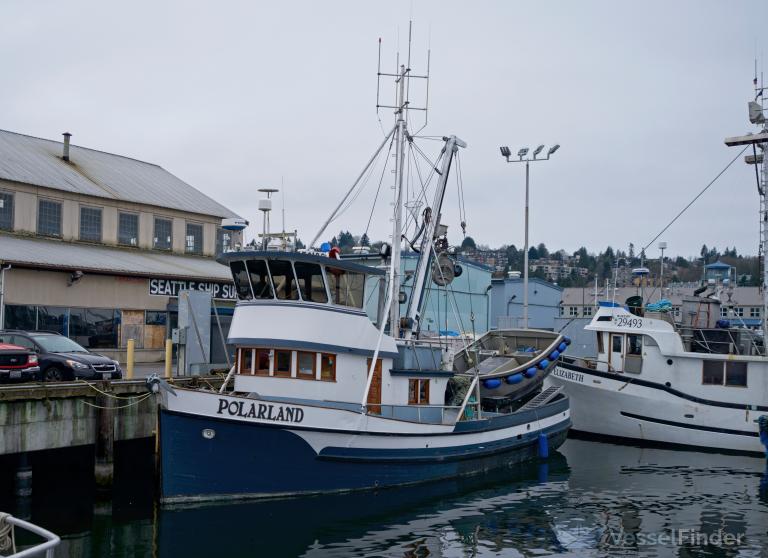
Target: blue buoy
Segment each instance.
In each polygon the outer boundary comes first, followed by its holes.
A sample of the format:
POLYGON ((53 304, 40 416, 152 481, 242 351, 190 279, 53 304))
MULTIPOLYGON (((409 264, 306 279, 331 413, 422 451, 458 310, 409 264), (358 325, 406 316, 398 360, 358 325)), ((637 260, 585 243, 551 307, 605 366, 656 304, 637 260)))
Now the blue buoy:
POLYGON ((560 356, 560 352, 557 350, 556 350, 549 355, 549 359, 553 361, 558 360, 556 359, 560 356))
POLYGON ((570 345, 572 341, 571 340, 569 337, 565 337, 564 340, 564 341, 566 345, 570 345))
POLYGON ((525 377, 530 378, 534 377, 536 375, 537 371, 536 367, 531 367, 525 371, 524 374, 525 377))
POLYGON ((325 252, 326 252, 330 251, 331 247, 331 244, 328 242, 323 242, 320 247, 320 251, 325 252))
POLYGON ((547 358, 543 359, 538 363, 539 368, 543 369, 541 370, 546 370, 550 364, 550 362, 547 358))
POLYGON ((565 342, 561 342, 558 347, 558 350, 562 353, 566 351, 567 345, 565 342))
MULTIPOLYGON (((523 376, 521 373, 517 373, 506 377, 506 382, 509 384, 515 384, 519 383, 523 380, 523 376)), ((534 372, 535 374, 535 368, 534 370, 533 368, 534 372)))
POLYGON ((548 458, 549 453, 548 448, 548 441, 547 436, 543 433, 539 433, 538 438, 538 457, 544 459, 548 458))
POLYGON ((483 380, 483 384, 485 388, 489 389, 493 389, 497 388, 501 385, 502 381, 496 378, 493 378, 489 379, 483 380))

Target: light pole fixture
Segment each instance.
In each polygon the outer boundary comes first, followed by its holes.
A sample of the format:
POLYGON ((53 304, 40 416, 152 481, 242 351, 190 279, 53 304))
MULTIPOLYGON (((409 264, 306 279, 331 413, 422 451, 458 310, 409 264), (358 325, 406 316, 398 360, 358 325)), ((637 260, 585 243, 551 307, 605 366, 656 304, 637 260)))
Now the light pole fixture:
POLYGON ((525 163, 526 173, 525 200, 525 234, 523 282, 524 295, 523 306, 523 328, 528 329, 528 290, 529 268, 528 256, 529 246, 529 162, 547 161, 560 147, 559 143, 554 145, 547 151, 546 157, 542 158, 538 158, 539 154, 543 151, 545 146, 542 144, 535 148, 530 157, 527 157, 530 148, 524 147, 518 150, 516 159, 511 158, 511 149, 507 146, 500 147, 501 154, 508 163, 525 163))
POLYGON ((667 247, 667 241, 662 241, 657 245, 661 252, 660 271, 660 288, 661 298, 663 298, 663 290, 664 268, 664 251, 667 247))

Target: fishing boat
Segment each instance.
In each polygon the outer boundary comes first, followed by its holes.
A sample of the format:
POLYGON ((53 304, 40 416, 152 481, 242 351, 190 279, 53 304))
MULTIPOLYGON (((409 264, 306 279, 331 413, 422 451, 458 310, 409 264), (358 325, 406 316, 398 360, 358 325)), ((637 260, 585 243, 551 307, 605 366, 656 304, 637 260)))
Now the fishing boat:
MULTIPOLYGON (((721 306, 729 301, 732 282, 707 282, 683 300, 681 324, 673 319, 671 304, 642 305, 642 297, 630 297, 625 305, 612 301, 603 301, 586 329, 596 334, 597 352, 595 358, 561 358, 545 385, 564 388, 571 397, 574 431, 596 436, 721 451, 760 454, 768 451, 768 359, 765 326, 759 336, 721 317, 721 306)), ((763 167, 757 174, 761 209, 761 253, 764 259, 763 316, 768 312, 768 207, 766 203, 766 159, 756 151, 746 161, 763 167)), ((768 133, 764 127, 760 133, 726 140, 726 144, 764 147, 768 141, 768 133)), ((751 120, 763 127, 765 120, 761 107, 753 102, 750 106, 751 120)))
POLYGON ((457 272, 440 214, 446 187, 458 153, 467 144, 454 135, 441 138, 442 147, 433 164, 433 203, 410 218, 418 232, 408 240, 402 212, 407 201, 403 186, 405 151, 417 139, 408 131, 408 81, 415 78, 407 64, 400 65, 394 76, 398 92, 394 125, 368 164, 305 251, 266 250, 267 230, 263 248, 225 253, 220 260, 230 266, 238 297, 227 341, 238 349, 236 361, 221 391, 165 388, 158 422, 161 453, 161 499, 165 503, 217 499, 275 497, 383 488, 468 475, 546 455, 564 441, 570 424, 569 399, 557 388, 527 392, 511 412, 487 411, 482 406, 480 367, 470 364, 466 345, 459 366, 446 344, 420 335, 428 281, 447 288, 457 272), (393 149, 395 177, 391 244, 381 247, 378 264, 343 257, 335 247, 317 243, 327 226, 356 197, 362 177, 370 176, 372 163, 381 153, 388 160, 393 149), (405 242, 420 254, 415 271, 403 277, 399 259, 405 242), (400 316, 404 280, 412 287, 405 314, 400 316), (378 293, 378 304, 366 304, 378 293), (233 391, 224 391, 231 379, 233 391))

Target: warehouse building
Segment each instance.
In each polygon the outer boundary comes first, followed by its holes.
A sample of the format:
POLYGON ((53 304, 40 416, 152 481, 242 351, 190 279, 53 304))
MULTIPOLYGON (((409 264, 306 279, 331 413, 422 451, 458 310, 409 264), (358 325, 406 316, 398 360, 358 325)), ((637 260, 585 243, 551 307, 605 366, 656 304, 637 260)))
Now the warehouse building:
MULTIPOLYGON (((101 151, 70 145, 70 134, 65 134, 63 143, 0 130, 0 262, 2 266, 2 301, 0 305, 0 324, 6 328, 52 330, 68 336, 84 346, 118 359, 123 358, 128 338, 135 340, 137 362, 154 362, 162 360, 164 344, 175 324, 180 289, 210 290, 222 315, 230 314, 236 297, 228 268, 214 261, 216 254, 242 243, 242 233, 222 230, 221 221, 238 215, 157 165, 101 151)), ((221 338, 212 335, 211 356, 214 362, 224 362, 221 338)), ((226 315, 221 320, 226 329, 226 315)))

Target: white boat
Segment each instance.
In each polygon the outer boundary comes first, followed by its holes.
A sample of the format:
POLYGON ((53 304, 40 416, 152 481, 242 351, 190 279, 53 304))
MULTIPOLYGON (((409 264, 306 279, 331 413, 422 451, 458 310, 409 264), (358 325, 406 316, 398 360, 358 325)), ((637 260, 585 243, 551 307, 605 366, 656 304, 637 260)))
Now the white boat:
MULTIPOLYGON (((403 233, 403 163, 405 144, 414 140, 407 130, 404 116, 409 104, 405 95, 411 70, 403 64, 396 75, 399 92, 395 126, 384 139, 377 154, 394 138, 396 149, 396 184, 391 248, 385 246, 379 266, 367 266, 339 256, 336 250, 299 252, 257 250, 226 253, 221 259, 231 267, 239 298, 229 332, 229 342, 237 347, 237 361, 230 374, 234 379, 233 393, 178 388, 164 393, 159 426, 161 453, 161 498, 164 502, 267 497, 373 489, 473 474, 546 454, 564 441, 570 424, 568 398, 557 389, 532 394, 509 413, 487 412, 480 407, 480 376, 477 366, 455 370, 443 343, 419 338, 426 283, 431 278, 439 286, 449 286, 454 267, 444 225, 440 224, 442 200, 455 156, 466 144, 455 136, 445 137, 436 176, 434 203, 423 211, 419 237, 419 261, 410 281, 412 296, 402 319, 398 302, 401 292, 400 256, 403 233), (369 318, 365 302, 379 292, 378 312, 369 318), (453 401, 445 402, 449 383, 453 401)), ((357 181, 326 224, 330 222, 355 189, 357 181)), ((325 226, 310 245, 314 246, 325 226)))
MULTIPOLYGON (((729 282, 722 284, 705 284, 683 302, 682 323, 677 324, 665 308, 650 307, 657 312, 644 312, 641 297, 631 297, 626 308, 614 302, 603 302, 585 330, 596 332, 597 358, 562 358, 544 384, 564 388, 571 397, 574 431, 592 435, 712 450, 761 454, 768 451, 768 359, 765 355, 765 327, 761 338, 748 330, 735 327, 721 319, 720 304, 728 296, 729 282)), ((768 285, 768 209, 766 202, 768 160, 754 154, 751 164, 763 164, 762 173, 758 173, 758 189, 761 200, 761 220, 764 285, 768 285)), ((766 145, 768 133, 764 130, 759 134, 726 140, 727 145, 766 145)), ((752 123, 765 123, 759 105, 750 103, 752 123)), ((764 288, 763 317, 768 313, 768 288, 764 288)))

